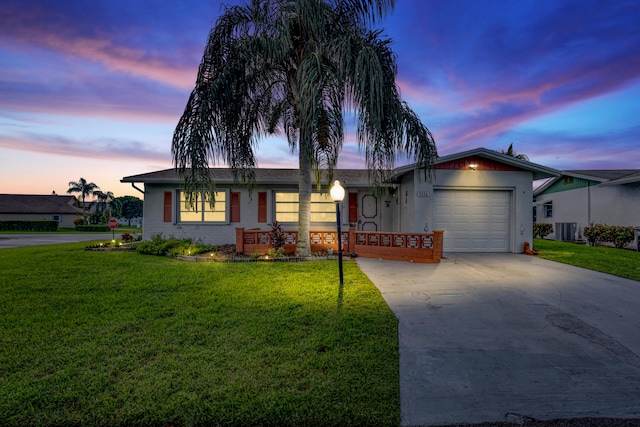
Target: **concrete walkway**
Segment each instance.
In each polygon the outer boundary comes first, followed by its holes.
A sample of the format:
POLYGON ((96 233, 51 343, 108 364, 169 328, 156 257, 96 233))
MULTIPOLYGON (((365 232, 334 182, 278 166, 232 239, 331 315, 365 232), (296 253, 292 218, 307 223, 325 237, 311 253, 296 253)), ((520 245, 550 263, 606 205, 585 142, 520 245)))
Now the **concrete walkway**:
POLYGON ((401 417, 403 426, 510 421, 531 417, 544 420, 557 418, 596 417, 640 418, 640 283, 540 259, 532 256, 509 254, 456 254, 439 264, 422 264, 358 258, 358 264, 379 289, 399 321, 401 417))

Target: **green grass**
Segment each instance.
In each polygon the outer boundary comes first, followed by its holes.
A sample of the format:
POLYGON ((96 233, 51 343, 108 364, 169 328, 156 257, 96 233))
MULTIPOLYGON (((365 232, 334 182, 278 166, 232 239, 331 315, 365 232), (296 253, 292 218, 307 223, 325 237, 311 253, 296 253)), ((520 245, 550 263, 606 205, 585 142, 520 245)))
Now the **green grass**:
POLYGON ((626 278, 640 281, 640 253, 636 251, 627 250, 601 246, 594 247, 572 243, 552 241, 552 240, 534 239, 534 247, 538 252, 541 258, 585 268, 626 278))
POLYGON ((397 321, 376 289, 354 263, 345 263, 345 287, 339 290, 336 262, 324 261, 301 263, 191 263, 133 253, 83 251, 84 243, 0 250, 0 424, 14 426, 90 425, 95 426, 300 425, 400 425, 397 321))

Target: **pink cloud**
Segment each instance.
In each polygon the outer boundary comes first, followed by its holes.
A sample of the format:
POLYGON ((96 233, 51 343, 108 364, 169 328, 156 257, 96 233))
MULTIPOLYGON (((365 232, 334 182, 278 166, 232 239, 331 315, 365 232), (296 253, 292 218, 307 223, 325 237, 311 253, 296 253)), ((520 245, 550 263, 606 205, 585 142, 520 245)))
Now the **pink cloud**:
POLYGON ((45 138, 38 135, 25 133, 19 136, 0 135, 0 147, 13 150, 43 154, 90 159, 127 161, 136 162, 145 161, 149 162, 172 161, 168 150, 159 151, 150 148, 144 144, 138 142, 120 141, 106 139, 90 141, 81 141, 49 136, 45 138))
POLYGON ((19 14, 7 7, 8 11, 0 9, 0 22, 5 27, 0 32, 4 35, 0 40, 0 44, 5 50, 25 53, 24 50, 36 48, 50 51, 73 58, 99 63, 111 71, 157 81, 181 89, 191 89, 195 83, 197 68, 197 63, 172 62, 138 48, 119 46, 107 36, 93 34, 89 36, 81 34, 63 17, 59 17, 57 22, 40 15, 35 9, 29 14, 22 10, 19 14))

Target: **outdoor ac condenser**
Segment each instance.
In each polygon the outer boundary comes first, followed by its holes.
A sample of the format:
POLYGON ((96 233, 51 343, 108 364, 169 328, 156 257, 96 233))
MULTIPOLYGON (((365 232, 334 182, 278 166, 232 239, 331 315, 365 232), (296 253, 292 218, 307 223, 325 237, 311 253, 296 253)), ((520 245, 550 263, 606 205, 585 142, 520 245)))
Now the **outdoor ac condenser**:
POLYGON ((565 222, 567 223, 555 223, 555 235, 557 241, 574 242, 575 240, 575 236, 577 227, 577 223, 571 223, 565 222))

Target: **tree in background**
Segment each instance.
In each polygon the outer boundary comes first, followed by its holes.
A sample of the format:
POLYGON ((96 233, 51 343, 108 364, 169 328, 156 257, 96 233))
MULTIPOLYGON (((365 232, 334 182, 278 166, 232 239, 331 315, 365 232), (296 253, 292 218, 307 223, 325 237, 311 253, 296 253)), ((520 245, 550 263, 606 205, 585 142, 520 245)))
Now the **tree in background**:
POLYGON ((131 196, 116 197, 111 203, 114 217, 124 218, 128 220, 128 225, 131 226, 131 220, 143 216, 143 201, 137 197, 131 196))
POLYGON ((318 185, 330 183, 344 139, 344 113, 355 112, 357 142, 365 154, 371 183, 378 190, 387 182, 397 156, 404 155, 427 172, 437 157, 436 144, 430 132, 399 94, 395 81, 397 69, 395 55, 390 47, 392 41, 370 27, 394 7, 395 0, 336 1, 332 0, 254 0, 248 5, 227 7, 210 32, 198 73, 196 84, 174 133, 172 147, 174 164, 183 181, 186 198, 195 197, 195 191, 204 188, 213 196, 215 185, 209 169, 209 161, 225 163, 232 168, 236 180, 249 184, 254 183, 256 162, 254 149, 263 136, 285 133, 292 151, 299 151, 299 194, 298 255, 309 255, 310 203, 313 171, 318 185))
POLYGON ((110 205, 114 197, 113 193, 109 191, 105 192, 97 190, 92 193, 96 198, 96 215, 98 218, 100 223, 106 223, 111 214, 109 211, 110 205))
POLYGON ((82 203, 83 215, 83 220, 86 224, 86 210, 85 201, 86 197, 91 195, 100 188, 93 182, 89 183, 82 177, 76 182, 71 180, 68 185, 70 187, 67 191, 68 194, 76 193, 80 193, 82 203))
POLYGON ((500 153, 522 160, 526 161, 530 161, 527 155, 523 154, 516 154, 513 148, 513 143, 511 143, 506 151, 501 149, 500 153))

